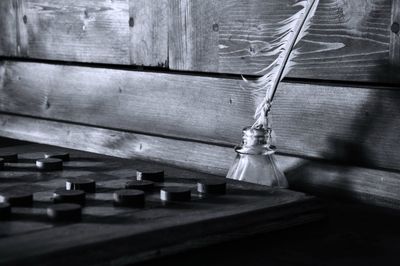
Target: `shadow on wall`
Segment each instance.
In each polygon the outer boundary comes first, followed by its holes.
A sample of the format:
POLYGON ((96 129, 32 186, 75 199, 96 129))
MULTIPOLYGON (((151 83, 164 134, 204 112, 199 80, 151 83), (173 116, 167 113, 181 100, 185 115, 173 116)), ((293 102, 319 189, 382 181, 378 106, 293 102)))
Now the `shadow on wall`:
MULTIPOLYGON (((371 90, 366 100, 358 109, 359 114, 353 116, 352 121, 346 124, 345 135, 339 131, 329 138, 325 150, 321 155, 325 159, 317 163, 310 163, 306 160, 301 164, 289 170, 286 174, 289 180, 291 188, 323 195, 337 196, 355 199, 368 199, 375 191, 366 191, 363 187, 363 182, 373 182, 369 185, 381 189, 391 189, 385 184, 380 184, 383 180, 378 176, 352 178, 351 168, 345 166, 358 166, 368 168, 382 168, 392 172, 400 172, 400 157, 398 153, 400 142, 400 88, 394 87, 371 90), (335 167, 327 162, 332 162, 343 167, 335 167)), ((382 65, 379 72, 374 73, 374 80, 380 80, 385 83, 384 77, 390 76, 392 82, 400 83, 400 65, 382 65)))
MULTIPOLYGON (((386 168, 400 170, 398 163, 394 161, 397 156, 397 149, 395 148, 400 142, 399 132, 400 108, 400 88, 394 88, 376 89, 371 91, 368 98, 359 109, 360 115, 356 115, 351 123, 350 132, 354 137, 350 140, 345 140, 332 136, 327 147, 327 158, 338 163, 368 167, 386 168)), ((400 65, 382 65, 381 70, 375 73, 375 80, 380 80, 384 81, 383 77, 391 73, 390 77, 393 82, 396 80, 400 83, 400 65)))

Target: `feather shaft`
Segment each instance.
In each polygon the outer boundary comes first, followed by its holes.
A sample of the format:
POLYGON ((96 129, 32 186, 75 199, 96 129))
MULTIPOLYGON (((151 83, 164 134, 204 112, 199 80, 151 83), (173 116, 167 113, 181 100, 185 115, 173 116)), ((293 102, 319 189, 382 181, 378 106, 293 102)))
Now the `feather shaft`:
POLYGON ((285 67, 289 59, 292 50, 296 43, 298 43, 303 36, 301 36, 302 30, 307 21, 307 18, 311 18, 309 15, 314 11, 314 13, 316 8, 318 0, 311 0, 310 3, 306 9, 304 13, 304 17, 300 23, 298 23, 298 26, 294 33, 294 37, 290 43, 289 41, 289 47, 284 53, 284 57, 282 63, 279 65, 277 78, 271 90, 269 95, 267 95, 267 99, 271 102, 273 98, 280 80, 283 79, 283 75, 282 75, 285 67))
POLYGON ((273 55, 277 55, 277 58, 269 65, 258 72, 259 73, 265 73, 261 77, 254 81, 249 81, 245 80, 249 85, 257 90, 265 90, 265 97, 258 106, 255 113, 255 118, 256 120, 252 127, 256 127, 263 126, 266 130, 268 127, 268 114, 270 110, 272 101, 279 83, 295 64, 293 60, 298 53, 294 52, 292 53, 296 44, 306 35, 311 24, 311 19, 314 15, 319 2, 319 0, 301 0, 292 6, 294 7, 301 6, 302 8, 293 15, 279 22, 279 28, 274 31, 274 39, 270 45, 263 51, 268 56, 273 55))

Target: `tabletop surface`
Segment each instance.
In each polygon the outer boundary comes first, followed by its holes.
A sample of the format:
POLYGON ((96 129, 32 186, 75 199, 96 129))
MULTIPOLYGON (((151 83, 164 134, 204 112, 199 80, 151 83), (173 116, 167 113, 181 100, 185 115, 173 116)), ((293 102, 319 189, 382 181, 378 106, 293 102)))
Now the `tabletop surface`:
POLYGON ((185 265, 189 262, 191 266, 217 266, 221 265, 238 266, 248 265, 255 266, 303 266, 307 265, 318 266, 395 266, 399 266, 400 222, 400 213, 394 210, 378 208, 351 202, 332 200, 329 202, 325 201, 326 217, 322 220, 268 233, 260 234, 192 250, 140 263, 136 266, 185 265))
POLYGON ((227 180, 227 194, 220 196, 204 196, 196 191, 196 181, 207 179, 219 180, 222 178, 161 165, 155 163, 121 159, 83 152, 36 144, 27 144, 0 148, 0 153, 14 152, 19 154, 19 161, 15 163, 7 163, 4 170, 0 171, 0 193, 16 190, 32 192, 34 199, 33 207, 13 207, 11 216, 8 220, 0 222, 0 265, 10 264, 71 265, 106 264, 121 265, 134 263, 162 256, 166 254, 266 231, 271 231, 309 222, 321 218, 321 206, 317 198, 298 192, 281 189, 273 189, 262 186, 231 180, 227 180), (82 212, 82 221, 74 223, 53 223, 46 215, 46 208, 53 204, 52 199, 53 192, 58 188, 65 187, 66 179, 72 177, 90 177, 96 181, 97 189, 95 194, 87 194, 87 200, 82 212), (114 207, 113 202, 113 191, 124 188, 125 183, 136 178, 137 167, 162 167, 165 171, 165 182, 156 184, 156 190, 147 194, 145 208, 134 208, 114 207), (64 163, 63 170, 59 171, 44 172, 36 170, 35 161, 44 156, 44 152, 70 152, 71 160, 64 163), (175 202, 166 204, 160 200, 159 188, 177 186, 191 189, 192 200, 188 202, 175 202))

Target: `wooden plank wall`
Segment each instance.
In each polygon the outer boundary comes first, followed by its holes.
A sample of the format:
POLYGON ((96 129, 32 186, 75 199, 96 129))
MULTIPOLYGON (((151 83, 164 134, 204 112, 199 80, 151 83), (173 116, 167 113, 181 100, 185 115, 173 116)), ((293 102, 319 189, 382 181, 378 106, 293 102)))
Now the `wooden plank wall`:
MULTIPOLYGON (((262 54, 271 39, 271 31, 279 21, 297 11, 291 7, 295 0, 145 0, 95 0, 73 1, 5 0, 0 2, 0 110, 1 136, 88 150, 117 156, 148 159, 224 176, 233 158, 232 146, 240 141, 241 128, 252 123, 252 115, 263 94, 241 89, 241 74, 254 74, 273 59, 262 54)), ((295 188, 325 195, 342 196, 369 203, 397 208, 400 202, 399 149, 399 81, 400 44, 398 27, 400 9, 398 0, 321 0, 309 34, 299 45, 300 53, 295 68, 278 90, 272 113, 277 145, 283 156, 279 157, 295 188)))
MULTIPOLYGON (((38 63, 16 62, 6 61, 0 68, 5 84, 0 90, 0 110, 5 112, 50 119, 162 136, 232 146, 240 141, 242 126, 251 124, 254 108, 263 95, 242 90, 240 79, 210 77, 110 69, 75 66, 64 66, 38 63)), ((400 91, 388 88, 358 87, 292 83, 285 83, 278 89, 272 114, 273 123, 276 134, 276 144, 281 152, 301 156, 336 160, 366 166, 372 166, 400 170, 400 153, 400 136, 392 133, 399 129, 400 116, 393 115, 400 112, 400 91)))
MULTIPOLYGON (((225 175, 234 158, 235 154, 232 147, 226 147, 204 143, 181 140, 115 130, 34 118, 3 114, 0 118, 0 122, 3 126, 1 132, 2 136, 61 146, 126 158, 136 158, 144 160, 151 160, 176 166, 219 175, 225 175)), ((338 198, 343 198, 368 204, 397 209, 400 203, 400 173, 398 172, 336 164, 299 158, 291 156, 277 155, 278 162, 288 177, 291 188, 323 196, 338 198)))
MULTIPOLYGON (((254 74, 273 59, 262 55, 271 38, 270 29, 280 20, 289 16, 296 10, 290 7, 296 0, 234 0, 213 1, 209 0, 153 0, 149 1, 131 0, 99 0, 71 1, 67 4, 61 0, 6 0, 1 3, 1 25, 3 33, 1 55, 15 55, 31 58, 84 62, 106 63, 130 65, 162 66, 177 70, 244 74, 254 74)), ((389 14, 397 14, 397 0, 321 0, 310 34, 299 45, 301 55, 298 59, 298 66, 291 72, 290 77, 335 80, 370 81, 397 81, 397 76, 382 70, 387 64, 397 45, 397 35, 391 31, 391 25, 399 18, 389 14)))
MULTIPOLYGON (((180 0, 175 0, 172 8, 174 26, 176 18, 183 29, 187 29, 193 34, 180 34, 180 31, 173 31, 170 37, 179 41, 171 48, 171 68, 182 70, 196 70, 226 73, 255 73, 273 61, 262 54, 271 39, 271 30, 277 22, 294 12, 287 5, 296 1, 235 0, 231 1, 222 1, 204 0, 200 1, 180 0), (202 29, 204 34, 196 35, 198 26, 202 29), (203 35, 210 36, 204 40, 203 35), (186 49, 191 46, 195 49, 186 49), (205 12, 210 16, 205 16, 205 12)), ((376 70, 380 70, 382 65, 386 63, 389 56, 390 33, 389 28, 390 20, 391 0, 346 0, 342 1, 334 0, 321 0, 309 35, 298 45, 302 52, 298 60, 298 66, 291 72, 290 77, 366 81, 375 80, 376 70)))

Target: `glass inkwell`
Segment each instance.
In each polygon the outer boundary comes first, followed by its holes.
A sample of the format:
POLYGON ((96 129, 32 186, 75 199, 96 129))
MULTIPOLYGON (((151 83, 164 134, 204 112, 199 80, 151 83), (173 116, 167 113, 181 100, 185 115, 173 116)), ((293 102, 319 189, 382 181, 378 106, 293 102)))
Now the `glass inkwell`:
POLYGON ((262 126, 254 128, 250 126, 243 129, 242 141, 241 145, 234 147, 237 155, 232 165, 227 174, 227 178, 260 184, 272 187, 287 188, 288 184, 287 180, 283 172, 278 168, 276 159, 274 155, 275 151, 275 147, 270 144, 271 134, 271 129, 265 130, 262 126))

